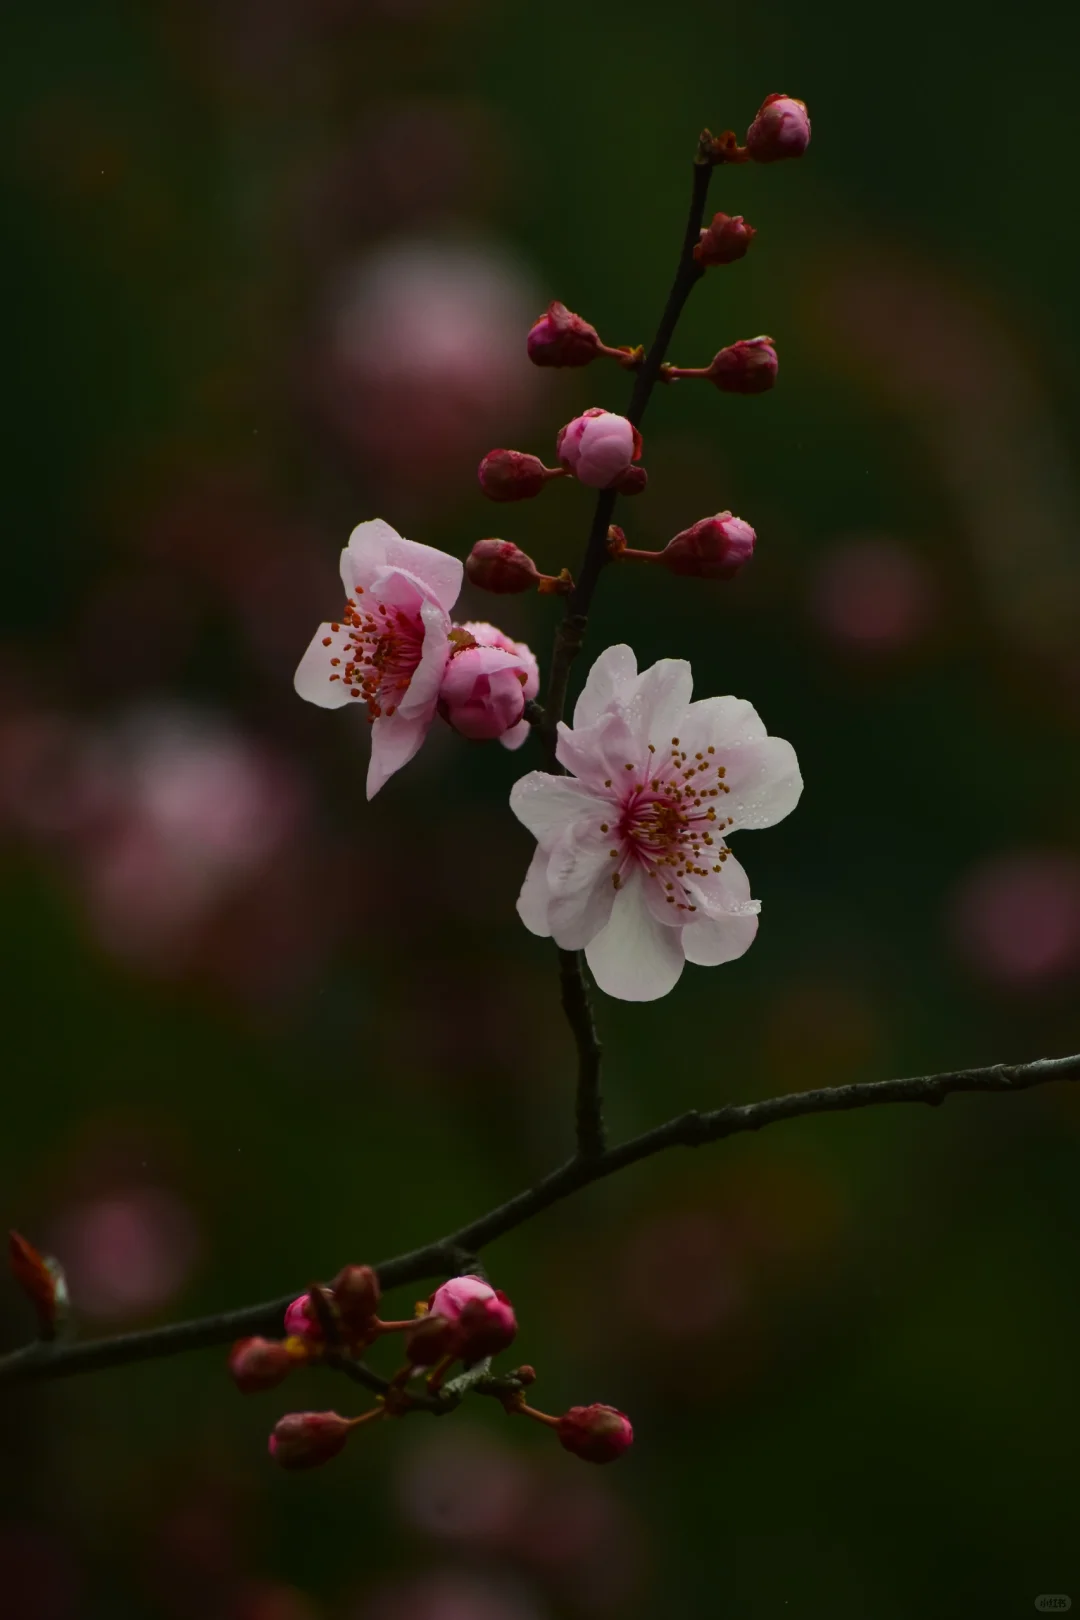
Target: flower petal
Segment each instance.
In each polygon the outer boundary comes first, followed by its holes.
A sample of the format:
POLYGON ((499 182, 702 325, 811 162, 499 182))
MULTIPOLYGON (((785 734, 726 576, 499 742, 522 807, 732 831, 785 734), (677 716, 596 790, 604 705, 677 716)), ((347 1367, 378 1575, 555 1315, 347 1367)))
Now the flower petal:
POLYGON ((754 914, 735 914, 715 917, 704 917, 684 927, 681 934, 681 944, 687 961, 701 966, 715 966, 737 959, 747 951, 755 938, 758 927, 758 916, 754 914))
POLYGON ((498 740, 504 748, 513 751, 519 749, 527 739, 531 729, 530 723, 524 719, 500 736, 498 740))
POLYGON ((643 781, 647 763, 651 757, 637 742, 629 725, 620 711, 609 711, 589 727, 571 729, 562 721, 557 728, 556 755, 559 762, 595 793, 606 796, 610 805, 612 797, 624 792, 628 781, 643 781))
POLYGON ((751 704, 747 701, 730 696, 719 696, 696 701, 690 704, 679 733, 681 746, 691 754, 711 746, 719 750, 735 744, 765 738, 766 727, 751 704))
POLYGON ((574 711, 573 723, 575 728, 590 726, 602 717, 622 694, 628 695, 637 676, 636 656, 628 645, 618 644, 606 648, 592 665, 574 711))
POLYGON ((801 795, 803 783, 794 749, 786 740, 774 737, 763 738, 723 750, 722 759, 725 769, 725 783, 729 790, 716 805, 734 820, 732 829, 759 829, 774 825, 793 810, 801 795))
POLYGON ((372 729, 372 748, 365 792, 369 801, 389 778, 413 758, 422 744, 430 725, 430 718, 411 718, 398 712, 391 716, 382 715, 375 720, 372 729))
POLYGON ((402 538, 382 519, 374 519, 359 525, 354 529, 341 558, 341 575, 347 596, 355 596, 357 590, 368 588, 379 568, 387 566, 413 574, 428 592, 448 613, 460 592, 464 567, 460 560, 431 547, 402 538))
POLYGON ((599 824, 607 806, 579 783, 569 778, 534 770, 517 781, 510 792, 510 809, 546 849, 550 849, 569 827, 590 812, 595 813, 599 824))
POLYGON ((549 896, 547 915, 551 934, 561 949, 578 950, 588 946, 606 926, 610 918, 617 895, 612 882, 608 879, 580 889, 572 894, 549 896))
POLYGON ((341 627, 335 632, 330 623, 324 623, 319 628, 300 662, 294 677, 294 689, 304 699, 326 709, 336 709, 351 702, 349 687, 339 678, 334 678, 339 673, 331 664, 332 657, 340 659, 342 668, 347 660, 347 634, 341 627))
POLYGON ((671 991, 681 974, 684 958, 679 931, 661 925, 654 917, 645 900, 640 875, 635 873, 616 896, 609 922, 586 948, 586 958, 598 986, 609 995, 623 1000, 646 1001, 657 999, 671 991))
POLYGON ((548 857, 542 848, 538 846, 533 856, 517 901, 517 911, 527 929, 539 937, 550 937, 550 928, 548 924, 548 889, 546 876, 548 857))
POLYGON ((425 719, 429 724, 434 715, 439 688, 449 661, 451 649, 449 641, 450 620, 447 614, 433 602, 424 601, 419 609, 424 631, 421 658, 398 705, 399 713, 409 719, 425 719))
POLYGON ((690 706, 693 687, 691 667, 685 660, 661 659, 645 670, 638 678, 628 698, 624 696, 620 703, 639 748, 646 748, 651 743, 659 749, 669 747, 673 736, 681 736, 683 720, 690 706))

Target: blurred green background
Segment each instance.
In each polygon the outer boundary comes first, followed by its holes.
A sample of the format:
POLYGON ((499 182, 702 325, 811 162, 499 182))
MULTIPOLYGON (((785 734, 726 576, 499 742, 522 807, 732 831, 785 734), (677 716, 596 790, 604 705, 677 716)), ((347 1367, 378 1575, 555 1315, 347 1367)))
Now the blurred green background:
MULTIPOLYGON (((744 128, 768 91, 806 98, 815 134, 804 162, 718 172, 710 201, 758 226, 752 254, 696 291, 672 352, 683 365, 765 330, 782 355, 777 391, 746 401, 688 383, 655 396, 645 428, 648 494, 619 508, 632 544, 657 545, 702 515, 730 506, 759 530, 753 565, 726 588, 614 569, 603 579, 589 643, 691 658, 699 695, 734 690, 798 748, 807 791, 789 821, 735 845, 765 910, 752 952, 648 1007, 598 1000, 612 1130, 630 1133, 675 1111, 819 1085, 1076 1050, 1080 934, 1077 372, 1071 13, 1033 4, 1001 25, 954 0, 871 16, 849 0, 736 8, 599 0, 571 15, 523 0, 55 0, 4 8, 5 618, 0 674, 0 903, 5 1042, 0 1217, 67 1261, 81 1333, 106 1333, 249 1302, 440 1235, 546 1171, 570 1146, 572 1063, 550 949, 519 926, 513 904, 531 845, 505 801, 531 758, 433 733, 419 759, 366 805, 364 723, 296 700, 291 675, 315 625, 338 606, 337 555, 354 523, 372 514, 457 555, 494 530, 554 571, 579 559, 592 502, 569 485, 518 508, 485 505, 473 469, 492 444, 550 453, 556 428, 589 404, 624 407, 628 381, 616 369, 539 373, 524 358, 525 329, 555 295, 622 344, 650 338, 675 264, 699 126, 744 128)), ((540 1406, 607 1400, 632 1414, 638 1443, 618 1468, 592 1470, 489 1407, 363 1432, 341 1460, 307 1477, 273 1471, 264 1437, 283 1409, 363 1404, 327 1373, 242 1401, 213 1351, 0 1398, 0 1609, 36 1620, 569 1620, 589 1616, 1021 1616, 1041 1593, 1080 1593, 1077 1511, 1080 1096, 1057 1089, 824 1119, 645 1164, 543 1216, 484 1255, 516 1306, 540 1406)), ((555 604, 472 596, 460 616, 489 616, 548 655, 555 604)), ((25 1339, 28 1313, 10 1285, 0 1292, 0 1344, 25 1339)))

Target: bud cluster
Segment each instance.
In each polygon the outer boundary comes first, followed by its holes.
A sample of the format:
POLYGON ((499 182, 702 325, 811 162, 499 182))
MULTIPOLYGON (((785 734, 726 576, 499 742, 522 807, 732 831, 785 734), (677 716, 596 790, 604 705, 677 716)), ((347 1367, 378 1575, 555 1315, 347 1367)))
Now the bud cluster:
MULTIPOLYGON (((509 449, 493 449, 481 461, 477 474, 484 494, 495 502, 510 502, 534 498, 551 482, 562 478, 621 495, 640 494, 647 486, 648 474, 640 463, 643 446, 639 428, 627 417, 593 406, 560 430, 555 447, 557 465, 549 466, 536 455, 509 449)), ((708 579, 731 579, 752 555, 756 539, 752 526, 726 512, 699 521, 675 537, 661 553, 627 549, 624 537, 609 543, 609 556, 658 562, 672 573, 708 579)), ((810 141, 810 122, 804 102, 778 93, 764 99, 741 146, 731 130, 717 137, 704 131, 699 144, 698 163, 773 162, 803 155, 810 141)), ((614 357, 627 369, 640 369, 646 358, 642 345, 615 349, 603 343, 595 327, 557 300, 528 332, 527 349, 530 360, 542 367, 581 367, 602 356, 614 357)), ((663 362, 658 375, 663 382, 695 378, 709 382, 721 393, 751 396, 769 391, 778 379, 778 354, 772 337, 763 335, 737 341, 720 349, 706 367, 683 367, 663 362)), ((478 540, 466 563, 466 575, 475 586, 502 595, 537 589, 541 593, 571 592, 574 584, 565 568, 557 575, 543 574, 529 556, 509 540, 478 540)), ((697 274, 744 259, 757 232, 742 216, 718 211, 700 232, 692 252, 697 274)))
POLYGON ((295 1471, 316 1467, 338 1455, 356 1428, 379 1419, 404 1416, 417 1410, 449 1411, 463 1392, 445 1385, 447 1374, 456 1362, 480 1374, 468 1381, 477 1393, 496 1397, 508 1413, 525 1415, 556 1430, 561 1445, 588 1462, 611 1462, 631 1445, 633 1431, 626 1416, 607 1406, 575 1407, 560 1417, 542 1413, 526 1404, 523 1391, 536 1380, 534 1368, 524 1366, 499 1379, 487 1373, 486 1362, 512 1345, 517 1333, 516 1315, 508 1297, 475 1274, 453 1277, 417 1306, 413 1318, 385 1322, 375 1313, 380 1297, 378 1278, 371 1266, 345 1266, 328 1287, 315 1285, 289 1305, 284 1317, 285 1339, 248 1338, 233 1345, 228 1368, 241 1393, 255 1393, 278 1386, 296 1366, 309 1363, 352 1364, 379 1336, 402 1335, 404 1363, 384 1387, 376 1406, 353 1418, 330 1411, 289 1412, 276 1423, 269 1440, 269 1455, 280 1467, 295 1471), (424 1381, 419 1392, 410 1387, 418 1377, 424 1381))

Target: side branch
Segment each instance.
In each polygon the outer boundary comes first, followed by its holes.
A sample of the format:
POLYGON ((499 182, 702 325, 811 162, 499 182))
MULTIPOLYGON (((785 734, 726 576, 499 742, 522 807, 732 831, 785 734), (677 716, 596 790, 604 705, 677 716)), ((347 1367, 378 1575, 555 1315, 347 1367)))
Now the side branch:
MULTIPOLYGON (((674 1146, 695 1147, 799 1117, 901 1103, 942 1104, 951 1093, 1017 1093, 1052 1082, 1080 1082, 1079 1054, 1017 1065, 1001 1064, 932 1075, 819 1089, 701 1113, 691 1111, 589 1159, 576 1156, 536 1185, 440 1241, 380 1263, 376 1268, 386 1289, 456 1270, 466 1257, 586 1186, 674 1146)), ((222 1344, 249 1334, 280 1334, 284 1312, 294 1294, 269 1303, 215 1316, 84 1344, 36 1343, 0 1358, 0 1384, 66 1376, 222 1344)))

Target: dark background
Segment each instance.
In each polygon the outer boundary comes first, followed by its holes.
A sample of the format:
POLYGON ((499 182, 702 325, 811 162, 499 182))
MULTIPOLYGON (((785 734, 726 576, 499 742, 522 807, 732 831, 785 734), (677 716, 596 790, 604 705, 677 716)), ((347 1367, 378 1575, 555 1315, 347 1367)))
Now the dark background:
MULTIPOLYGON (((526 326, 558 295, 618 344, 649 339, 675 263, 698 127, 743 129, 770 90, 806 98, 815 134, 804 162, 719 172, 711 201, 759 227, 750 257, 697 290, 672 352, 691 365, 737 337, 771 332, 782 356, 776 392, 742 401, 691 383, 656 394, 645 429, 649 493, 619 508, 632 544, 653 545, 721 506, 755 523, 758 555, 731 587, 614 570, 603 579, 589 644, 691 658, 699 695, 734 690, 798 748, 807 791, 789 821, 736 844, 765 910, 752 952, 645 1007, 599 1000, 611 1126, 622 1135, 688 1105, 1077 1049, 1080 934, 1077 378, 1074 16, 1030 4, 1002 25, 956 0, 872 14, 848 1, 728 8, 604 0, 577 9, 411 0, 58 0, 4 8, 4 649, 0 666, 0 885, 4 1052, 0 1217, 67 1261, 81 1333, 105 1333, 254 1301, 439 1235, 538 1176, 568 1150, 572 1064, 550 948, 523 931, 512 906, 531 847, 505 801, 531 758, 433 733, 420 758, 366 805, 364 722, 296 700, 291 673, 317 622, 337 609, 336 557, 354 523, 372 514, 457 555, 492 531, 529 547, 543 567, 577 566, 592 506, 588 491, 557 485, 529 506, 490 508, 475 490, 474 464, 493 443, 549 454, 558 425, 591 403, 623 409, 629 383, 614 367, 539 373, 524 360, 526 326)), ((1080 1096, 1055 1089, 815 1120, 639 1166, 493 1246, 485 1261, 516 1305, 541 1407, 605 1399, 632 1413, 638 1441, 617 1468, 589 1470, 537 1429, 475 1403, 444 1422, 374 1427, 323 1472, 286 1477, 265 1458, 266 1431, 290 1405, 362 1409, 362 1393, 314 1371, 271 1395, 241 1400, 215 1352, 3 1394, 0 1589, 23 1620, 573 1620, 579 1616, 1021 1616, 1042 1592, 1080 1592, 1077 1514, 1080 1096)), ((474 596, 461 604, 549 651, 555 604, 474 596)), ((25 1338, 29 1315, 10 1285, 0 1295, 0 1344, 25 1338)))

